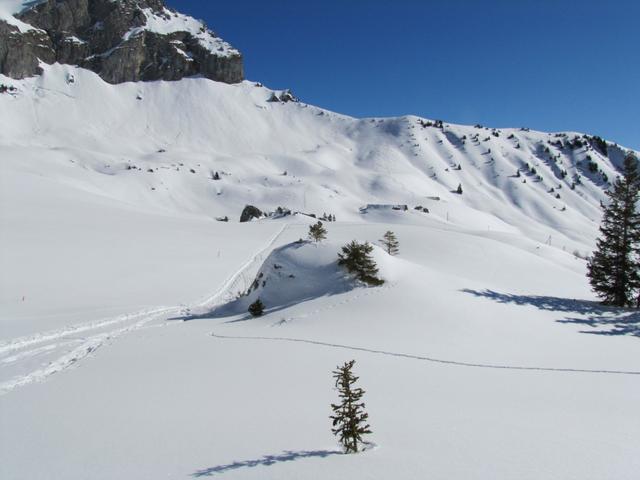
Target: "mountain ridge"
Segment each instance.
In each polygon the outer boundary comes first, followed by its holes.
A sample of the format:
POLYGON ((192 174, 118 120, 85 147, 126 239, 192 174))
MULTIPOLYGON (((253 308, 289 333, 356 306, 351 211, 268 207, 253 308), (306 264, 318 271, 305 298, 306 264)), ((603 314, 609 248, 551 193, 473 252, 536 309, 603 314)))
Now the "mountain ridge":
POLYGON ((132 81, 176 80, 189 76, 200 75, 213 80, 235 84, 244 78, 242 54, 208 29, 204 23, 167 8, 162 0, 67 0, 63 1, 49 0, 30 2, 20 1, 6 4, 0 12, 0 73, 18 79, 36 75, 41 71, 41 63, 51 64, 55 62, 80 66, 98 73, 105 81, 115 84, 132 81))
POLYGON ((193 77, 178 82, 144 82, 110 85, 88 70, 65 65, 44 66, 44 75, 23 80, 0 79, 17 89, 13 94, 0 95, 0 116, 7 127, 0 135, 10 165, 22 171, 26 164, 10 160, 21 151, 31 157, 35 148, 47 158, 35 160, 31 168, 46 168, 56 177, 70 175, 64 180, 78 189, 100 191, 101 195, 147 208, 236 220, 247 203, 268 212, 280 207, 319 215, 333 213, 342 221, 361 221, 378 213, 362 214, 359 209, 367 204, 408 205, 408 214, 429 216, 438 221, 503 232, 520 231, 540 242, 561 242, 566 249, 588 253, 595 238, 605 191, 616 176, 623 156, 629 150, 606 141, 607 155, 598 150, 596 137, 575 133, 553 133, 457 125, 413 116, 357 119, 300 102, 274 102, 282 93, 248 81, 230 85, 193 77), (460 184, 463 194, 455 193, 460 184))

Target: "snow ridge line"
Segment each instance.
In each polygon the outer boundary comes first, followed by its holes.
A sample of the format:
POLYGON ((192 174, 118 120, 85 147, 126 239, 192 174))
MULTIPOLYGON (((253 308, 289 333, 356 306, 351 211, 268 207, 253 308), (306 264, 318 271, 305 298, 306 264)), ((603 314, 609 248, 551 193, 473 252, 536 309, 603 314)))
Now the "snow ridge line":
POLYGON ((214 338, 221 339, 250 340, 280 341, 287 342, 303 343, 320 346, 358 351, 424 361, 435 363, 458 366, 480 368, 514 370, 573 373, 614 374, 625 375, 640 375, 640 371, 634 371, 595 369, 562 368, 546 367, 522 366, 476 363, 457 361, 410 354, 386 351, 354 346, 303 339, 284 337, 244 336, 220 335, 212 331, 209 335, 214 338))
POLYGON ((263 259, 263 255, 271 248, 282 234, 289 228, 290 224, 285 224, 272 236, 266 244, 252 255, 237 271, 230 275, 214 293, 198 303, 197 307, 201 308, 206 307, 210 308, 222 299, 223 296, 231 294, 231 290, 252 265, 263 259))

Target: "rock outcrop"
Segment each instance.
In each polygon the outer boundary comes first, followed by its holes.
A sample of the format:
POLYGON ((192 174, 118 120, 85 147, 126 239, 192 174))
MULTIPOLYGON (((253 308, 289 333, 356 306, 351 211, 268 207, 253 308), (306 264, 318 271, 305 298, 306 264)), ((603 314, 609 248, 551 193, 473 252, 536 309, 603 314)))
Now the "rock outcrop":
POLYGON ((256 218, 256 219, 260 218, 263 214, 261 210, 254 206, 250 205, 246 205, 241 214, 240 221, 241 223, 248 222, 256 218))
POLYGON ((0 73, 18 79, 39 73, 39 62, 73 64, 97 72, 106 82, 117 83, 132 81, 178 80, 186 76, 200 75, 213 80, 231 83, 243 81, 243 64, 241 54, 195 19, 167 9, 161 0, 45 0, 15 15, 17 19, 27 25, 27 30, 0 19, 0 73))

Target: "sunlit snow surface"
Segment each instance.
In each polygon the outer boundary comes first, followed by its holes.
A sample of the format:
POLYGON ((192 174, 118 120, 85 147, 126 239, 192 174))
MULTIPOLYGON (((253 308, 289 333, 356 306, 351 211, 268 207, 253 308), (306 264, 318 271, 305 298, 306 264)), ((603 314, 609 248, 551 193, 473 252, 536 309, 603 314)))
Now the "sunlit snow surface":
POLYGON ((37 5, 46 0, 0 0, 0 21, 4 21, 13 26, 17 27, 20 32, 26 32, 35 28, 17 19, 14 15, 21 13, 27 9, 37 5))
MULTIPOLYGON (((272 91, 249 82, 231 86, 202 79, 110 86, 89 71, 53 65, 40 77, 22 81, 0 78, 19 90, 0 98, 0 479, 226 478, 319 479, 333 478, 466 479, 634 479, 640 468, 638 319, 634 312, 599 307, 586 281, 584 255, 593 249, 606 184, 581 163, 589 154, 612 181, 616 166, 594 151, 559 149, 547 143, 554 135, 516 129, 488 130, 465 126, 422 127, 417 117, 358 120, 301 103, 268 103, 272 91), (341 455, 329 428, 330 403, 336 400, 330 372, 336 365, 355 357, 373 431, 371 448, 359 455, 341 455), (399 236, 400 256, 390 257, 377 245, 373 253, 386 284, 368 289, 345 277, 335 261, 342 245, 354 239, 376 243, 389 228, 399 236), (304 241, 312 218, 302 215, 237 223, 246 203, 272 212, 279 206, 307 213, 334 213, 339 221, 326 224, 329 239, 318 245, 304 241), (255 320, 245 313, 246 304, 258 297, 267 305, 267 315, 255 320), (369 204, 409 206, 407 212, 383 208, 359 209, 369 204), (236 299, 258 278, 250 297, 236 299), (582 184, 571 190, 574 174, 581 174, 582 184), (522 167, 527 163, 535 168, 542 181, 522 167), (463 195, 451 193, 462 183, 463 195)), ((611 147, 613 162, 619 163, 622 151, 611 147)))

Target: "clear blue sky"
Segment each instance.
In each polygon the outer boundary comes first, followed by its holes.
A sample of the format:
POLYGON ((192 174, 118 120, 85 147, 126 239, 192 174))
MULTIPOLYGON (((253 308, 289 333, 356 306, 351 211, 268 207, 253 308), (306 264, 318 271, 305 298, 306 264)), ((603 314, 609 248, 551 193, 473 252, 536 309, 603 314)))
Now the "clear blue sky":
POLYGON ((246 77, 274 88, 291 88, 303 101, 357 117, 411 114, 453 122, 497 127, 524 126, 546 131, 573 130, 595 134, 640 150, 640 0, 422 0, 284 0, 276 1, 168 0, 169 6, 206 21, 209 27, 244 53, 246 77))

